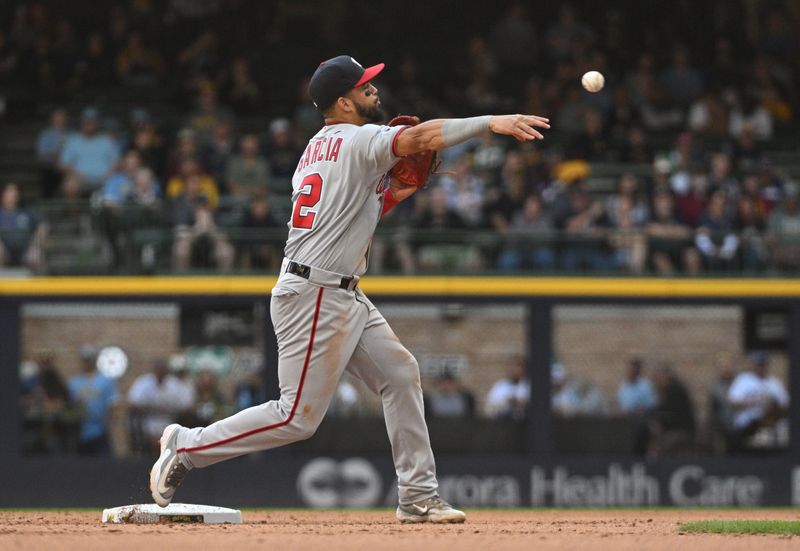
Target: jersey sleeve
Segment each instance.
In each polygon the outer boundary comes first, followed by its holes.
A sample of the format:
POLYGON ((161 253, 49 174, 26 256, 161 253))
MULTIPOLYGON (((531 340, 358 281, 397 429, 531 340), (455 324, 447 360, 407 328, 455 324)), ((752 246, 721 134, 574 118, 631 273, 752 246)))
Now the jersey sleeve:
POLYGON ((366 124, 358 128, 353 138, 353 153, 368 169, 373 167, 376 173, 384 173, 393 167, 399 159, 395 152, 395 144, 397 137, 409 126, 399 126, 393 127, 370 124, 366 124))
POLYGON ((750 386, 745 374, 743 374, 736 377, 730 386, 727 397, 729 401, 736 403, 744 401, 746 399, 749 392, 750 386))

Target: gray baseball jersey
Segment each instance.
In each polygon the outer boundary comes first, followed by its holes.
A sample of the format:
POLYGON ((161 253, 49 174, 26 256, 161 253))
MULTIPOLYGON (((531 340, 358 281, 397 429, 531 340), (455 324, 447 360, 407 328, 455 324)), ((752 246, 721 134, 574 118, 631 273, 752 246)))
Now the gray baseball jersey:
POLYGON ((346 275, 362 275, 367 269, 366 257, 370 242, 380 217, 383 198, 383 180, 386 173, 398 160, 393 150, 394 140, 406 127, 392 127, 369 124, 358 126, 350 124, 337 124, 324 127, 310 141, 299 163, 292 180, 293 196, 293 208, 289 234, 285 249, 285 256, 299 263, 346 275))
POLYGON ((272 293, 270 312, 278 343, 280 399, 252 407, 204 428, 180 429, 177 436, 178 454, 188 467, 203 467, 244 454, 277 447, 311 436, 322 420, 345 370, 363 381, 367 388, 380 395, 398 480, 399 503, 406 505, 436 495, 438 484, 425 419, 418 364, 360 288, 340 285, 343 277, 364 274, 369 245, 382 211, 384 175, 397 160, 392 147, 403 127, 339 124, 323 128, 309 143, 294 175, 292 220, 281 275, 272 293), (287 272, 289 259, 309 267, 307 278, 287 272))

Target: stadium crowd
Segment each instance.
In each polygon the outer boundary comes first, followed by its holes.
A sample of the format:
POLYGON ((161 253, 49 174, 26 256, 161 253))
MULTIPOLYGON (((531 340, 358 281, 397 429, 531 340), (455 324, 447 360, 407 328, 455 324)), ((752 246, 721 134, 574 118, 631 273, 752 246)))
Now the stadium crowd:
MULTIPOLYGON (((688 385, 671 364, 649 365, 643 357, 628 357, 620 374, 616 396, 610 396, 589 378, 574 378, 560 362, 551 365, 551 407, 556 419, 590 420, 594 431, 623 440, 615 450, 651 457, 690 453, 735 454, 785 449, 789 442, 788 410, 790 398, 784 382, 770 372, 770 355, 756 350, 739 368, 735 356, 727 352, 719 352, 712 367, 716 375, 709 387, 688 385), (696 406, 702 393, 707 394, 708 413, 699 412, 696 406)), ((260 369, 222 375, 209 364, 191 368, 180 354, 170 359, 154 358, 147 367, 124 380, 112 379, 99 369, 98 348, 87 343, 78 348, 81 370, 67 378, 49 353, 23 363, 21 375, 22 453, 33 455, 71 454, 88 455, 152 454, 158 450, 158 440, 165 426, 175 421, 188 426, 202 426, 265 401, 264 383, 260 369)), ((494 420, 498 427, 528 420, 531 384, 525 373, 524 358, 515 356, 507 365, 505 374, 496 380, 478 402, 475 391, 448 369, 424 382, 425 416, 430 420, 494 420)), ((327 414, 334 420, 380 416, 380 409, 348 379, 341 380, 327 414)), ((556 438, 570 440, 570 434, 556 438)))
MULTIPOLYGON (((483 33, 449 30, 446 65, 436 74, 422 44, 388 58, 390 70, 377 84, 388 113, 413 113, 425 118, 517 111, 549 116, 554 130, 540 143, 519 145, 490 134, 442 152, 443 166, 427 187, 388 216, 372 250, 372 271, 429 272, 527 271, 686 274, 727 271, 774 272, 800 268, 800 212, 797 186, 771 161, 768 152, 798 137, 793 125, 799 104, 797 88, 800 18, 796 3, 740 1, 694 6, 687 4, 628 15, 620 2, 611 2, 594 16, 566 2, 542 14, 522 2, 504 2, 483 33), (580 75, 589 68, 605 73, 607 85, 592 95, 580 88, 580 75), (673 24, 686 17, 708 25, 704 33, 682 34, 673 24)), ((51 201, 91 205, 91 226, 109 245, 111 272, 153 268, 160 254, 167 269, 213 268, 222 271, 277 268, 285 228, 291 176, 306 140, 321 126, 321 119, 307 98, 304 76, 314 68, 311 58, 339 53, 352 23, 314 11, 313 2, 132 1, 116 3, 79 21, 51 2, 31 0, 19 3, 0 26, 0 83, 9 90, 24 89, 36 104, 53 107, 35 145, 41 176, 39 189, 21 189, 13 182, 4 182, 0 212, 0 265, 21 265, 47 272, 48 229, 55 226, 45 207, 51 201), (290 64, 277 54, 300 43, 293 30, 312 28, 326 45, 325 52, 299 50, 290 64), (251 13, 253 22, 268 22, 257 32, 240 14, 251 13)), ((364 62, 377 62, 382 50, 365 49, 364 62)), ((338 1, 342 14, 350 2, 338 1)))

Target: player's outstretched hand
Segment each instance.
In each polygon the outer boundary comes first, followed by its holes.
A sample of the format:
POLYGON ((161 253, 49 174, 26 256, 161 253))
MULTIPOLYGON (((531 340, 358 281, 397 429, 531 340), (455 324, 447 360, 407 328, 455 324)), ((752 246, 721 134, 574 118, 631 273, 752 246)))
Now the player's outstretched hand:
POLYGON ((529 141, 537 139, 541 140, 545 138, 536 128, 550 129, 549 119, 540 116, 515 114, 513 115, 502 115, 492 116, 489 123, 490 130, 494 133, 513 136, 520 141, 529 141))

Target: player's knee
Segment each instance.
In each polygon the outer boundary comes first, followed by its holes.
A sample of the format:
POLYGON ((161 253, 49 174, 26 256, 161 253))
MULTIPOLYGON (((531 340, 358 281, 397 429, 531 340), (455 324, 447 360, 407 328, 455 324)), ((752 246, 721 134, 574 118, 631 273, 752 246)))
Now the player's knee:
POLYGON ((395 369, 390 370, 389 383, 392 387, 396 388, 421 387, 419 366, 417 361, 410 353, 405 361, 395 369))
POLYGON ((318 423, 313 424, 305 423, 298 423, 294 428, 294 434, 296 441, 306 440, 312 437, 315 433, 319 425, 318 423))

